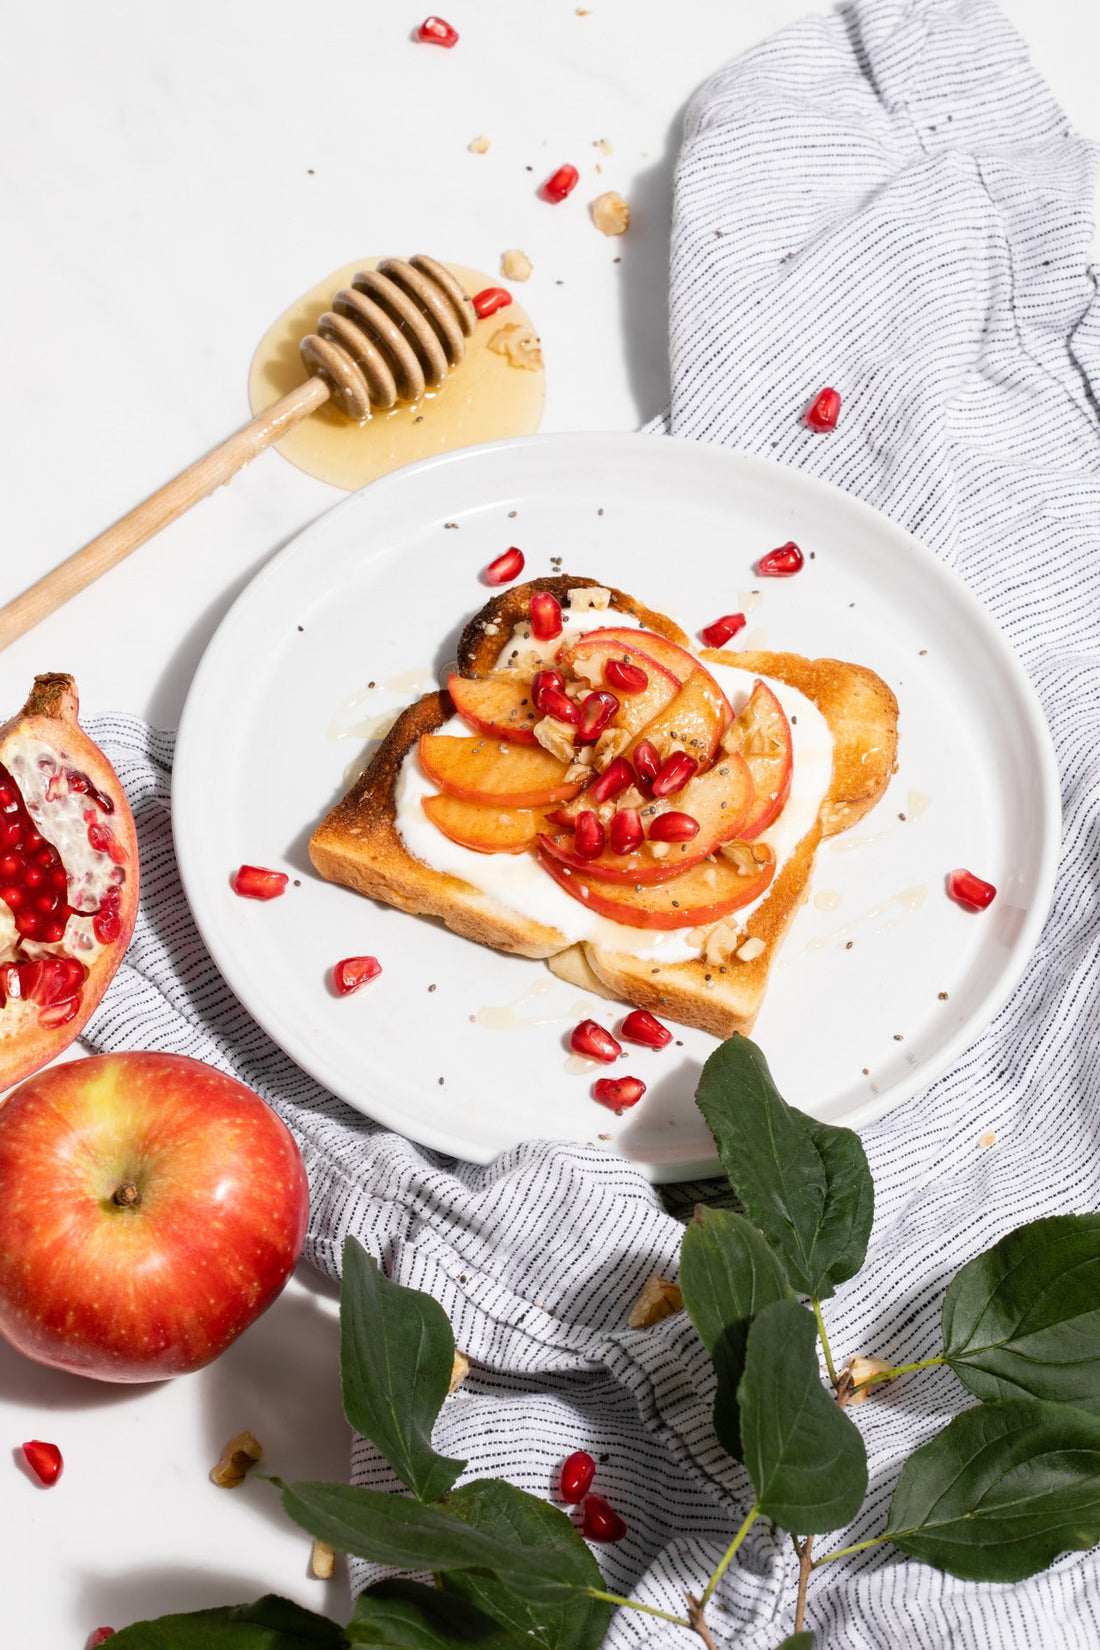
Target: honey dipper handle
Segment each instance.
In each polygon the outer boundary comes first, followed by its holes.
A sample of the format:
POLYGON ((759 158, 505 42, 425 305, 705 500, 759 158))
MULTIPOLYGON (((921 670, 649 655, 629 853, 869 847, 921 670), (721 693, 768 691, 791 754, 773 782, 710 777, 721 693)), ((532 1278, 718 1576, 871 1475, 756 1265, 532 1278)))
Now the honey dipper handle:
POLYGON ((315 375, 223 441, 6 605, 0 608, 0 649, 6 647, 126 557, 156 533, 224 483, 285 432, 324 403, 331 393, 327 382, 315 375))

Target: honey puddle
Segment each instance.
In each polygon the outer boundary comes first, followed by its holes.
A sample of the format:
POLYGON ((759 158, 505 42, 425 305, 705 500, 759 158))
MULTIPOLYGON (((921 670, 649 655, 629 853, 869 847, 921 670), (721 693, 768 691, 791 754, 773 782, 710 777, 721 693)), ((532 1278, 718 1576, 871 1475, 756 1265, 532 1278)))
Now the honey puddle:
POLYGON ((842 895, 834 890, 822 889, 815 893, 813 901, 816 908, 823 912, 832 912, 838 909, 842 903, 842 895))
MULTIPOLYGON (((331 485, 351 491, 392 470, 455 448, 535 432, 541 423, 545 391, 545 370, 514 366, 488 346, 504 325, 531 326, 530 316, 516 303, 478 323, 461 362, 449 372, 438 391, 428 393, 422 401, 375 414, 362 424, 353 423, 331 405, 325 405, 287 433, 275 446, 294 466, 331 485)), ((253 415, 260 413, 309 377, 298 350, 301 337, 314 331, 319 315, 330 308, 334 292, 349 285, 357 270, 376 268, 379 258, 360 259, 332 273, 287 309, 261 339, 250 366, 248 393, 253 415)), ((446 265, 471 295, 500 281, 474 270, 452 264, 446 265)))
POLYGON ((844 942, 866 924, 875 923, 884 918, 871 932, 876 936, 890 931, 923 906, 927 897, 927 888, 922 885, 914 885, 874 905, 826 935, 815 937, 803 946, 801 955, 819 952, 840 942, 844 942))
POLYGON ((910 821, 918 820, 930 807, 933 799, 928 795, 919 791, 909 790, 907 796, 907 816, 910 821))
POLYGON ((894 834, 892 828, 875 834, 854 837, 846 834, 840 835, 830 841, 827 846, 834 853, 851 853, 872 845, 890 840, 894 834))
MULTIPOLYGON (((481 1007, 476 1014, 476 1022, 487 1029, 502 1031, 522 1030, 563 1021, 587 1017, 590 1005, 583 1000, 575 1001, 568 1007, 552 1013, 520 1015, 515 1011, 554 990, 558 983, 553 977, 538 980, 519 998, 512 1004, 481 1007)), ((582 1065, 587 1070, 592 1063, 585 1060, 582 1065)))

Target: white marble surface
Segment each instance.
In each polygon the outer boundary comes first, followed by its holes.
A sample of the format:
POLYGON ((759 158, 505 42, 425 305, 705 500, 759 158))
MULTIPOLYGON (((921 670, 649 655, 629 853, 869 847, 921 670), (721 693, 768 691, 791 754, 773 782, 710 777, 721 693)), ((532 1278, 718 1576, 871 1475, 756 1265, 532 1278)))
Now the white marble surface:
MULTIPOLYGON (((393 2, 307 12, 282 0, 195 0, 181 9, 122 0, 91 7, 63 3, 8 13, 6 89, 0 114, 5 549, 0 560, 0 601, 8 599, 246 418, 245 382, 252 347, 276 312, 330 269, 369 252, 425 250, 492 271, 503 247, 524 246, 537 268, 523 295, 541 330, 548 364, 547 430, 631 428, 660 409, 665 389, 665 265, 671 174, 683 104, 719 62, 823 1, 777 0, 751 7, 722 0, 592 0, 585 16, 568 1, 462 0, 446 12, 463 36, 453 53, 411 43, 420 11, 393 2), (635 222, 624 242, 605 241, 589 223, 584 203, 611 186, 631 200, 635 222), (576 195, 556 209, 536 199, 536 184, 566 158, 583 171, 576 195), (493 140, 485 157, 465 147, 481 131, 493 140)), ((333 1292, 304 1268, 275 1308, 208 1372, 163 1387, 115 1390, 41 1370, 0 1345, 0 1406, 7 1463, 0 1501, 4 1642, 78 1650, 92 1627, 281 1591, 335 1615, 346 1609, 346 1585, 308 1577, 309 1540, 285 1521, 267 1485, 221 1493, 205 1477, 226 1437, 247 1426, 265 1440, 272 1468, 293 1478, 341 1475, 347 1435, 339 1413, 333 1292), (46 1493, 20 1472, 18 1444, 27 1436, 56 1439, 68 1460, 62 1481, 46 1493)), ((340 496, 269 455, 0 657, 0 706, 15 708, 35 671, 63 667, 78 676, 86 713, 121 708, 174 727, 201 651, 228 604, 270 553, 340 496)), ((1078 129, 1100 136, 1093 95, 1100 23, 1074 0, 1004 0, 1078 129)))

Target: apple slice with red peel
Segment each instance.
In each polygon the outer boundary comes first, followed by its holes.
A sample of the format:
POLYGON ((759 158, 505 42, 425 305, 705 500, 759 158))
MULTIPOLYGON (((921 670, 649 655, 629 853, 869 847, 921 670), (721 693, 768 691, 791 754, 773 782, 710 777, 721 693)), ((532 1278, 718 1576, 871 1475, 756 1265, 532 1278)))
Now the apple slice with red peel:
POLYGON ((656 664, 681 684, 699 665, 694 656, 684 648, 653 632, 623 626, 602 628, 587 633, 570 647, 563 649, 559 657, 571 664, 574 657, 585 658, 589 650, 610 643, 618 650, 625 649, 630 662, 640 662, 646 670, 649 664, 656 664))
POLYGON ((629 694, 613 689, 620 701, 611 725, 623 730, 633 737, 676 697, 682 681, 656 660, 637 652, 614 640, 595 640, 601 633, 583 638, 571 648, 563 650, 559 657, 564 666, 576 676, 591 683, 595 689, 606 686, 606 664, 612 660, 624 660, 637 665, 647 674, 647 685, 639 694, 629 694))
POLYGON ((691 673, 676 696, 641 730, 623 754, 633 764, 633 751, 643 739, 653 744, 663 763, 674 751, 682 750, 695 758, 701 770, 710 766, 717 751, 722 735, 733 720, 733 711, 725 695, 709 673, 701 667, 691 673))
POLYGON ((485 736, 471 737, 424 734, 419 741, 418 754, 422 769, 429 779, 443 790, 470 801, 522 809, 535 808, 572 798, 580 791, 583 779, 566 781, 567 765, 540 747, 513 744, 485 736))
POLYGON ((611 920, 632 928, 668 930, 711 925, 764 894, 774 876, 776 863, 773 851, 767 845, 755 844, 755 852, 765 856, 756 875, 742 876, 734 864, 720 856, 714 861, 697 864, 669 882, 637 888, 588 879, 544 850, 540 843, 539 861, 563 890, 587 908, 611 920))
POLYGON ((645 848, 626 854, 616 854, 608 845, 597 857, 586 859, 577 853, 574 836, 567 831, 539 835, 540 852, 591 879, 614 884, 650 886, 672 881, 716 851, 719 846, 743 834, 742 823, 754 807, 754 786, 747 764, 734 754, 691 782, 670 802, 644 805, 640 816, 647 829, 655 815, 668 811, 689 814, 700 826, 692 840, 670 843, 668 854, 658 858, 645 848))
POLYGON ((447 690, 459 714, 472 727, 495 738, 528 745, 536 744, 532 729, 542 714, 534 704, 530 682, 513 676, 493 675, 482 678, 468 678, 452 674, 448 679, 447 690))
POLYGON ((428 818, 450 840, 473 851, 486 854, 501 853, 517 854, 532 846, 545 826, 544 810, 510 808, 471 801, 446 792, 422 797, 421 805, 428 818))
POLYGON ((793 765, 791 731, 787 717, 777 697, 765 683, 758 679, 748 700, 737 717, 734 732, 740 732, 740 744, 736 748, 747 764, 754 781, 756 800, 739 833, 745 840, 755 840, 780 814, 790 794, 793 765))

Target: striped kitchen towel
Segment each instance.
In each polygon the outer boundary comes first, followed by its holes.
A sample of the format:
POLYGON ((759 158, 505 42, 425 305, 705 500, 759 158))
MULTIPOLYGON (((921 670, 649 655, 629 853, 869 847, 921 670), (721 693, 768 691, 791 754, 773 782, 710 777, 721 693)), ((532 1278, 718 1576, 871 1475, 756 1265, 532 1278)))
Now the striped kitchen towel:
MULTIPOLYGON (((847 488, 921 536, 994 613, 1030 674, 1052 726, 1063 778, 1066 837, 1054 908, 1020 989, 954 1071, 865 1132, 878 1209, 866 1269, 828 1305, 831 1340, 843 1351, 916 1359, 935 1352, 943 1282, 960 1264, 1015 1225, 1039 1215, 1100 1207, 1100 998, 1096 941, 1100 775, 1100 307, 1087 263, 1094 154, 1071 130, 1013 31, 989 0, 857 0, 849 9, 792 26, 718 73, 691 104, 677 176, 671 283, 672 434, 749 449, 847 488), (841 390, 844 410, 835 434, 811 435, 799 415, 822 384, 841 390)), ((713 1568, 750 1502, 747 1478, 713 1440, 709 1364, 682 1313, 644 1331, 625 1327, 630 1305, 652 1273, 675 1275, 680 1226, 632 1167, 580 1146, 528 1144, 484 1168, 443 1159, 369 1123, 323 1092, 268 1041, 223 984, 195 932, 177 879, 168 820, 171 740, 126 719, 105 719, 94 728, 135 801, 146 876, 141 921, 127 961, 86 1033, 94 1049, 155 1047, 205 1058, 254 1086, 286 1117, 304 1148, 314 1196, 309 1254, 335 1276, 344 1234, 355 1232, 401 1281, 428 1290, 442 1303, 475 1370, 440 1418, 438 1448, 544 1496, 565 1453, 584 1446, 600 1457, 600 1487, 627 1518, 628 1538, 598 1553, 611 1589, 673 1613, 713 1568)), ((1019 1586, 965 1585, 878 1547, 831 1566, 812 1579, 808 1617, 828 1650, 984 1650, 987 1645, 1085 1650, 1100 1643, 1100 1559, 1079 1553, 1019 1586)), ((901 1459, 971 1401, 946 1368, 893 1388, 856 1412, 870 1456, 871 1492, 858 1521, 820 1549, 879 1532, 901 1459)), ((717 1642, 773 1650, 791 1626, 795 1563, 790 1543, 759 1521, 716 1593, 711 1615, 717 1642)), ((686 1647, 687 1634, 650 1616, 618 1610, 607 1645, 686 1647)), ((374 1452, 360 1440, 351 1467, 356 1483, 393 1483, 374 1452)))

